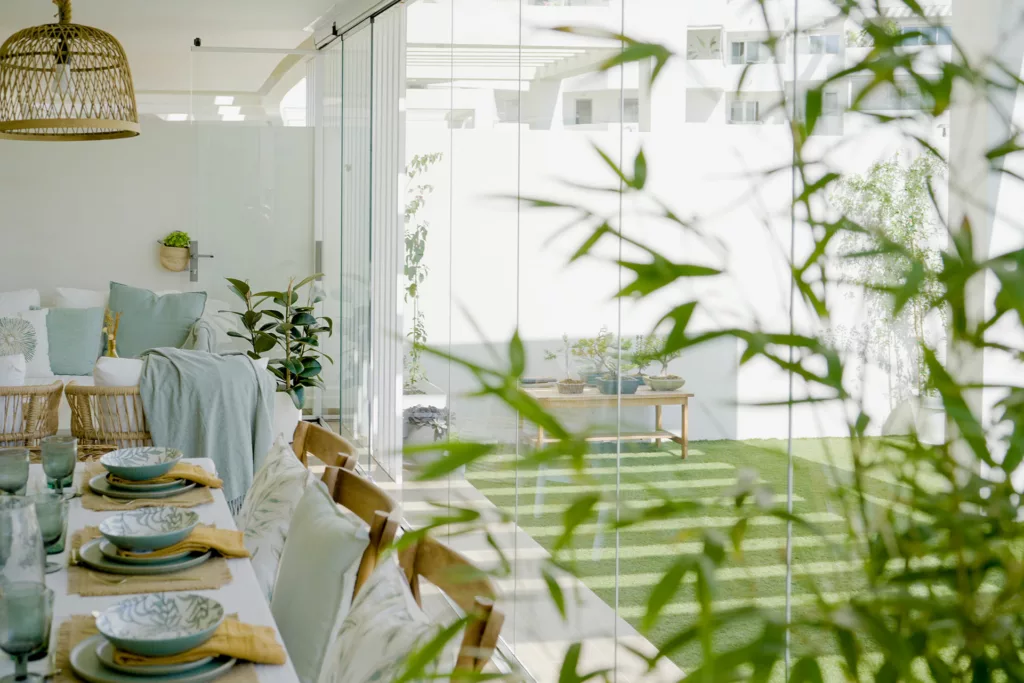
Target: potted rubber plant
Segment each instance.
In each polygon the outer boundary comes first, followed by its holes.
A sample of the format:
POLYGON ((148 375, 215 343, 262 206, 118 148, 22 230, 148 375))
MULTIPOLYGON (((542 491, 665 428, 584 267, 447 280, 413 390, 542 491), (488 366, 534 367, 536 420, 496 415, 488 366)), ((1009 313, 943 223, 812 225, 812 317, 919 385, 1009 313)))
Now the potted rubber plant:
POLYGON ((333 363, 333 359, 320 348, 320 338, 333 335, 333 319, 315 315, 316 305, 324 298, 311 287, 304 305, 299 305, 299 291, 315 282, 322 274, 313 274, 296 283, 292 278, 283 291, 271 291, 252 292, 249 282, 228 277, 229 288, 245 303, 245 311, 222 311, 239 317, 244 332, 228 331, 228 335, 245 341, 252 347, 247 353, 253 360, 265 365, 277 380, 277 393, 275 397, 275 432, 290 437, 301 418, 307 388, 324 388, 322 359, 333 363))
POLYGON ((563 379, 559 380, 557 384, 557 389, 560 394, 582 394, 587 384, 584 380, 571 378, 571 359, 573 351, 573 346, 569 343, 569 338, 567 334, 563 334, 561 347, 555 350, 545 350, 545 358, 548 360, 554 360, 559 363, 563 374, 563 379))
POLYGON ((159 242, 160 246, 159 255, 161 266, 168 270, 175 272, 181 272, 188 269, 190 256, 189 252, 190 238, 186 232, 180 231, 175 231, 170 233, 159 242))

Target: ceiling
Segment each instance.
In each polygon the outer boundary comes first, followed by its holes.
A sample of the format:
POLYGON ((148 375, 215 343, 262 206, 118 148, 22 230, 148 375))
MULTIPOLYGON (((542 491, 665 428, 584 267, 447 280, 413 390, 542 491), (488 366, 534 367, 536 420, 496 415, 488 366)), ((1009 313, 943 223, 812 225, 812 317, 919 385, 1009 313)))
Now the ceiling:
MULTIPOLYGON (((253 83, 262 84, 280 60, 280 56, 215 61, 205 53, 191 53, 193 38, 201 37, 204 46, 295 48, 310 35, 304 29, 333 6, 337 0, 74 0, 72 22, 101 28, 118 38, 127 51, 137 92, 189 91, 195 79, 217 81, 217 88, 236 91, 252 90, 253 83), (231 68, 214 77, 214 72, 230 62, 231 68)), ((56 9, 50 0, 1 0, 0 5, 0 41, 21 28, 53 22, 56 9)))

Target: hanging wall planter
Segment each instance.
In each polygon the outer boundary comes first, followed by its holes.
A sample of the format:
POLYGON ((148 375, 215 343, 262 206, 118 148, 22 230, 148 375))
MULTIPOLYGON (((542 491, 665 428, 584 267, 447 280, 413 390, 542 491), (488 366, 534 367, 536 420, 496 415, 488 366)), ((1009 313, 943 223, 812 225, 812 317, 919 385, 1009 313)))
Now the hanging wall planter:
POLYGON ((171 233, 160 242, 160 251, 159 255, 161 266, 172 272, 181 272, 188 269, 190 256, 189 247, 190 239, 187 233, 177 231, 171 233))

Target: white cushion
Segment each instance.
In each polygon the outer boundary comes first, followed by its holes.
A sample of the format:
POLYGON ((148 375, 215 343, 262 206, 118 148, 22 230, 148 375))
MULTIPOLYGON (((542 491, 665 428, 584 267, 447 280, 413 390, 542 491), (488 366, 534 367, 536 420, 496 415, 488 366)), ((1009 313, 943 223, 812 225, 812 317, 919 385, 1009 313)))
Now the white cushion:
POLYGON ((295 455, 287 441, 278 437, 254 477, 237 520, 237 525, 244 533, 244 542, 251 555, 251 562, 259 584, 268 600, 272 597, 274 584, 293 514, 307 487, 316 481, 316 477, 305 468, 295 455))
POLYGON ((23 354, 14 354, 12 355, 0 356, 0 386, 10 387, 11 386, 22 386, 25 384, 26 372, 26 362, 23 354))
MULTIPOLYGON (((26 362, 23 354, 0 356, 0 387, 16 387, 25 385, 26 369, 26 362)), ((21 399, 14 397, 0 397, 0 434, 7 433, 20 432, 22 428, 23 415, 21 399)), ((0 447, 8 444, 0 439, 0 447)))
POLYGON ((271 610, 299 679, 303 683, 316 683, 329 644, 336 635, 350 609, 358 568, 369 541, 368 527, 361 519, 335 503, 323 481, 317 481, 306 489, 292 517, 275 584, 271 610))
POLYGON ((0 354, 5 355, 23 354, 26 361, 26 372, 28 376, 44 378, 53 376, 49 361, 48 335, 46 322, 47 310, 25 310, 9 316, 0 317, 0 354))
POLYGON ((56 287, 55 308, 73 308, 77 309, 86 308, 106 308, 109 295, 109 289, 99 290, 93 290, 56 287))
MULTIPOLYGON (((347 616, 328 650, 324 659, 318 683, 366 683, 395 680, 403 669, 409 656, 437 634, 438 628, 417 605, 406 580, 394 557, 392 557, 376 568, 355 599, 347 616)), ((450 673, 454 667, 454 660, 450 660, 450 653, 444 652, 436 669, 425 673, 450 673)))
POLYGON ((120 387, 137 386, 140 381, 144 361, 139 359, 119 358, 114 358, 103 356, 98 359, 94 368, 93 375, 95 386, 102 387, 120 387))
POLYGON ((39 290, 29 289, 10 292, 4 292, 0 293, 0 317, 12 316, 20 312, 40 307, 40 295, 39 290))

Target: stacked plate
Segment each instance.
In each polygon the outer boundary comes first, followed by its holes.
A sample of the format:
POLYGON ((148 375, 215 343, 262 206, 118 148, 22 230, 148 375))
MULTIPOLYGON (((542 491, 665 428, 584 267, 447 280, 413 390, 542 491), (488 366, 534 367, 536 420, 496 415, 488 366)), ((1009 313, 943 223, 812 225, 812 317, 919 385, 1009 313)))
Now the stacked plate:
POLYGON ((176 449, 157 447, 142 447, 117 450, 103 455, 99 460, 108 473, 95 476, 89 482, 90 488, 98 495, 119 499, 156 499, 174 496, 196 487, 197 483, 179 479, 168 481, 157 480, 167 474, 183 458, 183 453, 176 449))
POLYGON ((78 562, 96 570, 116 574, 139 575, 151 575, 173 573, 202 564, 211 558, 213 552, 187 551, 168 555, 164 553, 150 557, 146 554, 168 548, 186 539, 199 523, 199 515, 194 511, 168 507, 156 507, 123 512, 105 518, 98 528, 102 537, 84 544, 78 552, 78 562), (130 551, 132 556, 122 556, 120 550, 130 551))
POLYGON ((98 634, 79 643, 70 653, 70 664, 76 675, 90 683, 135 683, 156 678, 162 683, 204 683, 215 679, 227 672, 235 665, 236 659, 225 656, 209 656, 186 662, 154 664, 119 663, 115 658, 115 648, 124 652, 145 657, 171 657, 194 649, 209 641, 224 619, 224 608, 215 600, 195 594, 151 594, 132 597, 98 615, 96 619, 98 634))

